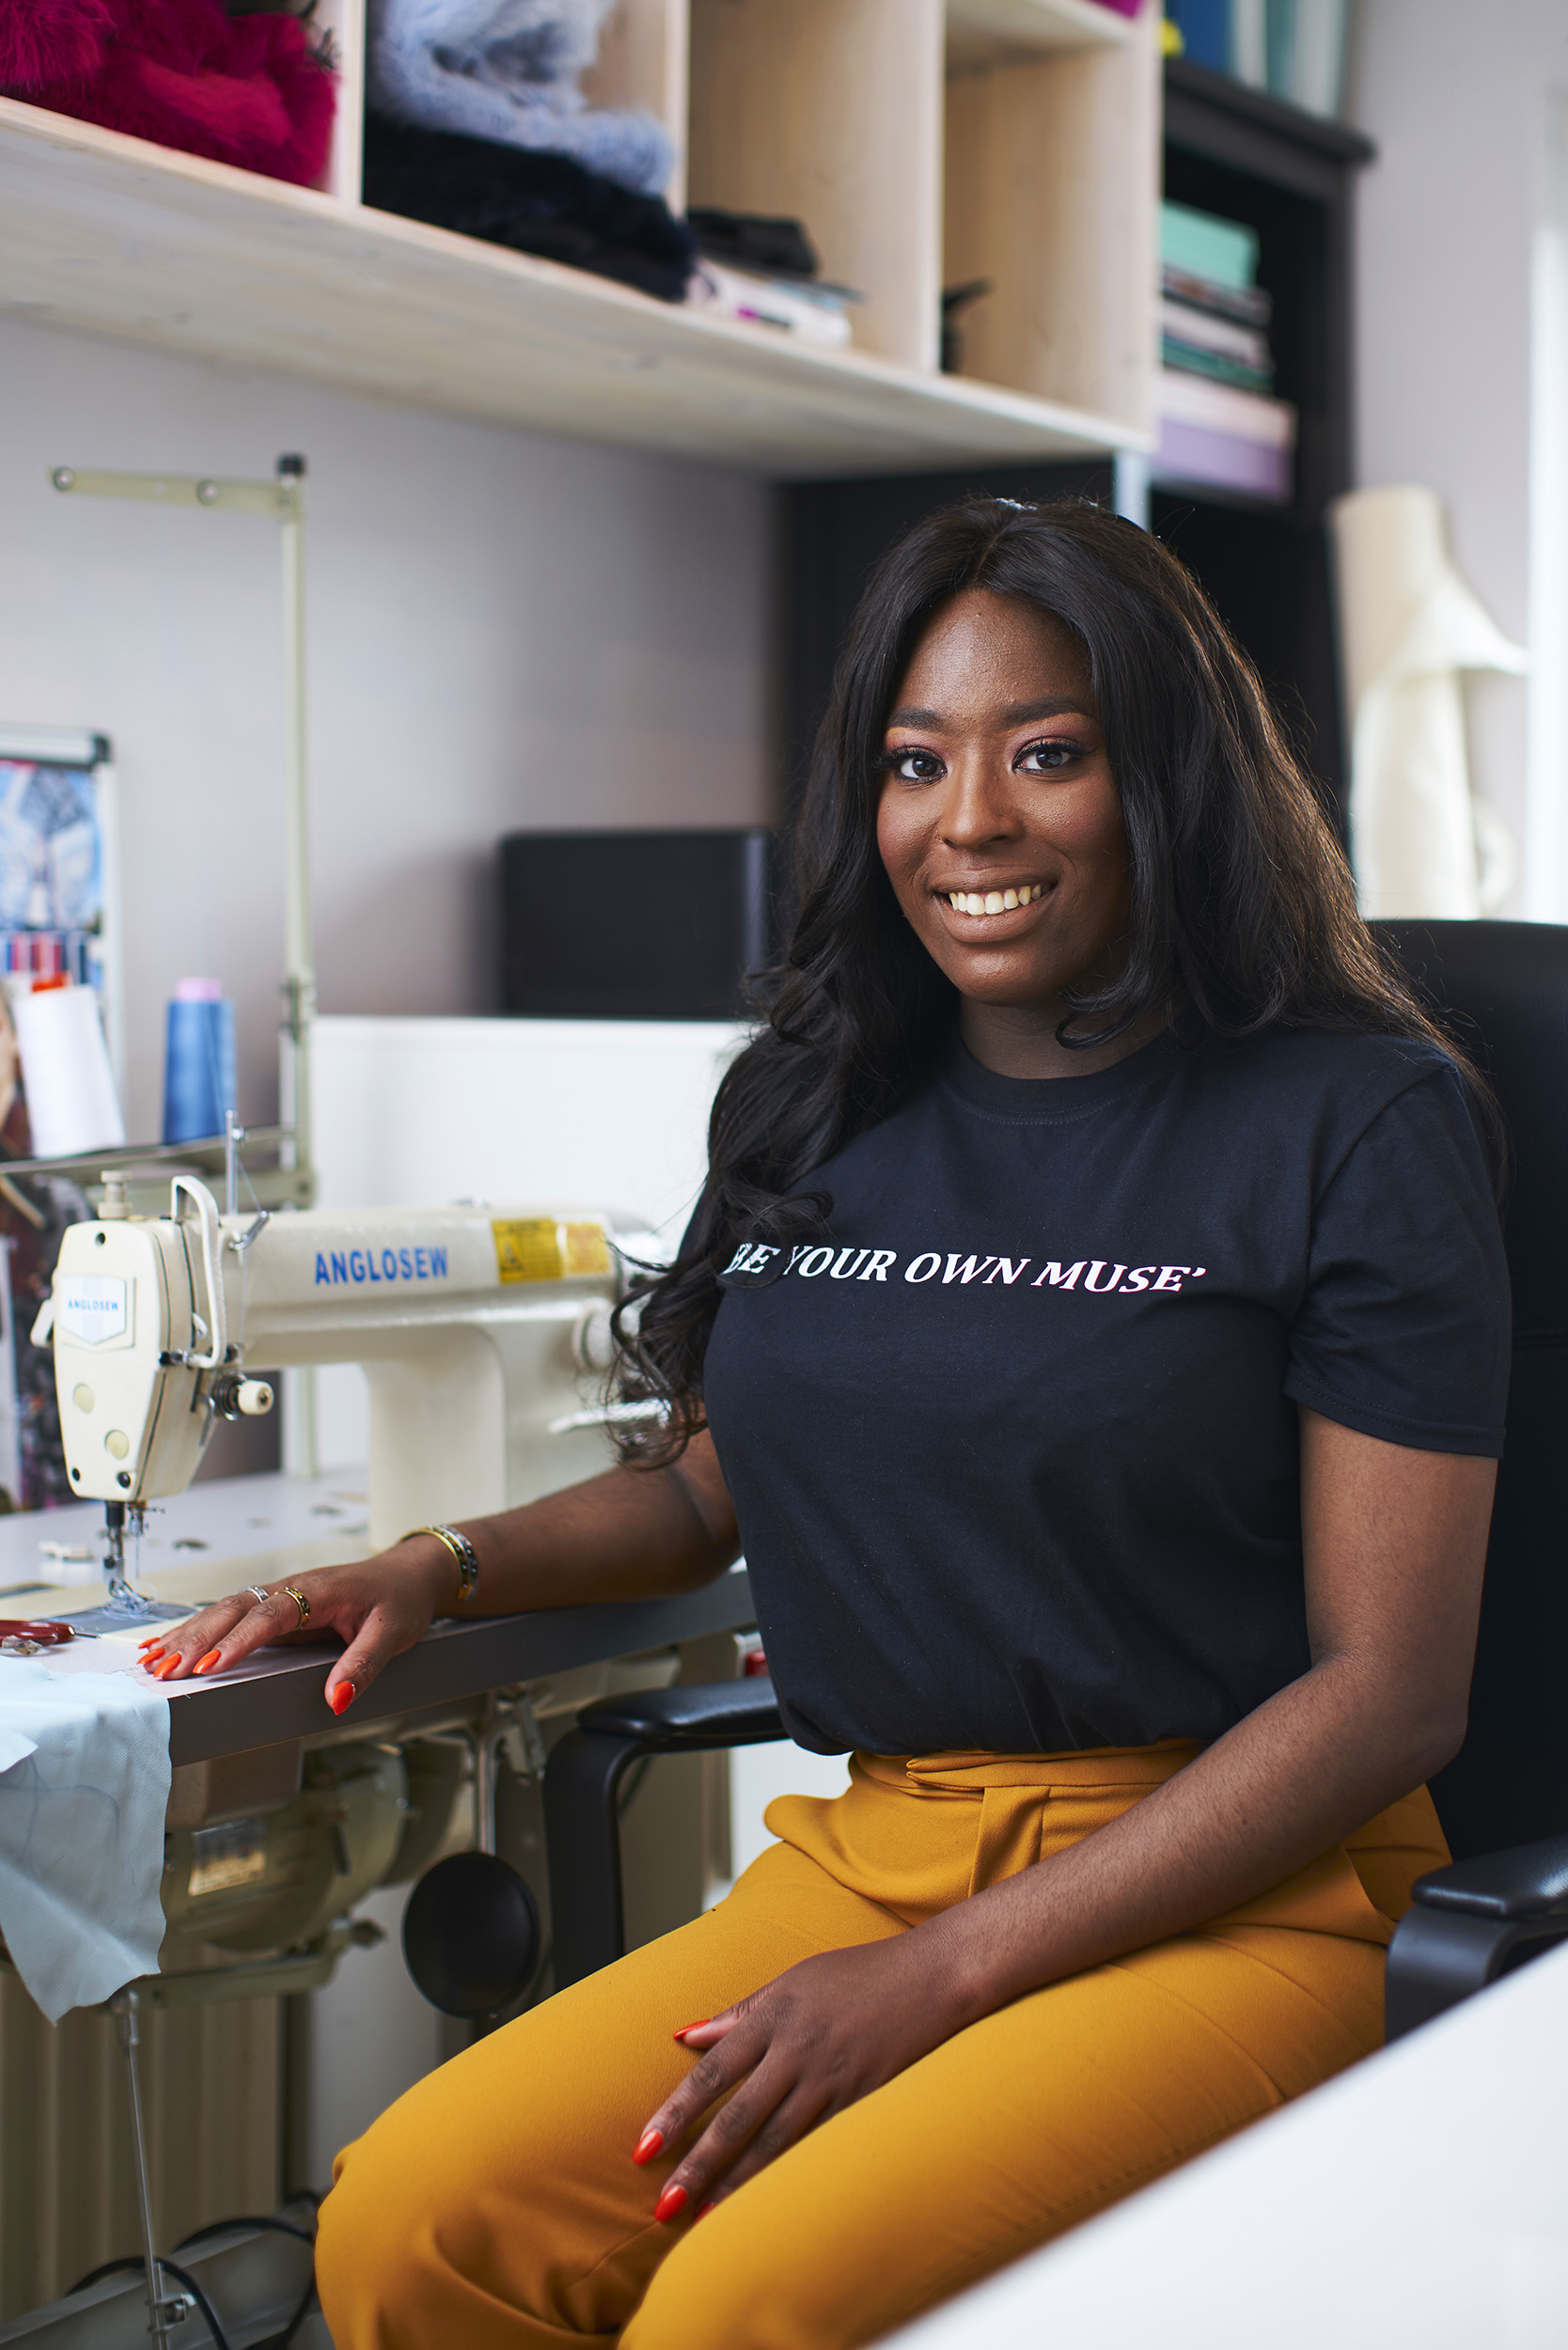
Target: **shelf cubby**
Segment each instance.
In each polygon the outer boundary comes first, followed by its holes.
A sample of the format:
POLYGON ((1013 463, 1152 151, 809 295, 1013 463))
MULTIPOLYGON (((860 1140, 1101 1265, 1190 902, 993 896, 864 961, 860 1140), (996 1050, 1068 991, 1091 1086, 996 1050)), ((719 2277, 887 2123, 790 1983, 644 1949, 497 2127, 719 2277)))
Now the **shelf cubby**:
POLYGON ((992 290, 964 311, 960 329, 963 374, 1037 397, 1087 407, 1143 434, 1152 425, 1155 352, 1154 286, 1157 244, 1159 88, 1152 10, 1133 23, 1100 8, 1081 9, 1125 30, 1121 39, 1070 41, 1056 8, 1033 11, 1051 20, 1057 39, 1033 44, 979 40, 979 20, 997 25, 1027 15, 1027 0, 957 0, 949 46, 946 102, 944 283, 989 282, 992 290))
POLYGON ((812 347, 761 324, 658 302, 601 278, 363 206, 359 179, 366 62, 366 0, 319 0, 316 21, 332 36, 341 76, 335 149, 321 190, 299 189, 0 98, 0 315, 290 373, 429 410, 733 464, 781 478, 1075 459, 1151 446, 1153 368, 1152 268, 1156 174, 1155 0, 1134 21, 1092 0, 620 0, 585 89, 591 103, 645 107, 665 121, 678 154, 671 198, 799 216, 819 251, 824 274, 857 288, 853 349, 812 347), (940 293, 956 258, 998 285, 972 323, 964 375, 939 372, 940 293), (1031 117, 1071 160, 1043 168, 1029 155, 1031 117), (1007 127, 1002 159, 972 130, 978 107, 1007 127))
POLYGON ((913 369, 935 370, 939 327, 942 0, 693 0, 689 201, 801 219, 820 258, 823 274, 863 293, 853 321, 856 347, 913 369))

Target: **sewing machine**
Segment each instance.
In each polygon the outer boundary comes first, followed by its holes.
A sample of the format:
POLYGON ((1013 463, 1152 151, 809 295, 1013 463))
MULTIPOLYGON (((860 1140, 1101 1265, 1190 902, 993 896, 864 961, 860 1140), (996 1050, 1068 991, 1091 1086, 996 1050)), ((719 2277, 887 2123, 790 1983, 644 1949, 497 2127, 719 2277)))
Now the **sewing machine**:
POLYGON ((53 1340, 64 1452, 73 1491, 105 1504, 112 1600, 136 1605, 123 1576, 124 1537, 150 1502, 186 1490, 217 1420, 272 1410, 273 1389, 258 1370, 351 1361, 363 1365, 370 1395, 369 1540, 379 1549, 419 1523, 492 1512, 581 1480, 608 1465, 603 1431, 607 1413, 587 1391, 612 1358, 609 1318, 619 1289, 614 1244, 602 1214, 548 1210, 496 1212, 483 1206, 225 1216, 201 1181, 175 1176, 166 1217, 133 1217, 122 1183, 109 1178, 98 1217, 66 1231, 52 1292, 32 1333, 36 1343, 53 1340))
MULTIPOLYGON (((97 1218, 69 1228, 34 1340, 53 1342, 65 1460, 76 1495, 105 1505, 110 1606, 71 1614, 81 1633, 133 1634, 151 1613, 179 1615, 246 1578, 239 1560, 160 1572, 158 1603, 124 1580, 125 1543, 150 1505, 190 1486, 217 1419, 272 1410, 271 1369, 353 1360, 364 1368, 370 1394, 368 1549, 388 1546, 412 1526, 493 1512, 591 1476, 610 1465, 604 1423, 639 1406, 606 1406, 597 1394, 614 1352, 609 1321, 620 1284, 616 1243, 602 1213, 466 1206, 223 1215, 206 1184, 183 1173, 173 1178, 167 1215, 137 1218, 111 1176, 97 1218)), ((566 1615, 443 1626, 382 1675, 375 1723, 325 1730, 320 1648, 275 1652, 219 1685, 187 1684, 176 1695, 169 1737, 176 1768, 165 1863, 165 1940, 156 1998, 233 1997, 249 1988, 303 1988, 328 1979, 357 1900, 378 1884, 404 1882, 427 1863, 451 1811, 458 1785, 443 1763, 438 1790, 416 1794, 431 1733, 472 1747, 476 1843, 494 1841, 492 1749, 516 1732, 515 1779, 535 1776, 523 1731, 542 1718, 550 1735, 616 1682, 616 1656, 630 1655, 628 1686, 662 1684, 679 1668, 674 1645, 714 1634, 732 1660, 729 1626, 748 1621, 744 1576, 714 1591, 566 1615), (212 1857, 203 1841, 244 1829, 245 1847, 212 1857), (251 1963, 212 1970, 203 1953, 216 1948, 251 1963), (282 1947, 280 1967, 257 1954, 282 1947)), ((700 1830, 696 1817, 680 1830, 686 1906, 701 1905, 700 1830)), ((294 1566, 286 1550, 269 1555, 269 1580, 294 1566)))
MULTIPOLYGON (((157 1968, 126 1986, 121 2022, 198 2001, 214 2009, 203 2045, 249 2050, 244 2019, 284 1994, 342 1998, 343 2008, 300 2000, 269 2111, 288 2097, 311 2175, 325 2177, 344 2097, 391 2096, 451 2045, 442 2018, 410 2020, 397 1927, 406 1887, 458 1843, 498 1853, 529 1888, 538 1919, 527 2000, 549 1990, 551 1940, 541 1772, 548 1747, 603 1696, 734 1674, 738 1633, 754 1620, 740 1571, 694 1591, 482 1621, 446 1622, 387 1665, 353 1716, 339 1724, 321 1702, 331 1643, 278 1646, 221 1677, 169 1684, 171 1784, 164 1827, 149 1856, 167 1923, 157 1968), (338 1961, 356 1945, 352 1989, 330 1990, 338 1961)), ((622 1246, 640 1256, 655 1245, 589 1211, 481 1207, 224 1215, 205 1184, 179 1175, 165 1216, 133 1216, 122 1185, 108 1178, 99 1215, 69 1229, 35 1340, 53 1345, 66 1465, 76 1496, 104 1506, 118 1604, 79 1613, 52 1592, 31 1606, 74 1616, 84 1668, 123 1671, 142 1597, 123 1582, 125 1539, 150 1505, 186 1492, 219 1418, 271 1410, 274 1369, 346 1361, 363 1365, 370 1393, 369 1548, 420 1523, 496 1512, 607 1467, 603 1393, 622 1246)), ((625 1824, 629 1934, 649 1939, 698 1914, 713 1876, 728 1874, 728 1806, 703 1756, 661 1757, 638 1786, 625 1824)), ((235 2067, 180 2071, 189 2040, 168 2036, 148 2051, 166 2133, 199 2149, 227 2127, 235 2067)), ((231 1558, 213 1554, 156 1572, 170 1614, 284 1566, 287 1552, 231 1558)), ((64 2046, 0 1966, 0 2023, 39 2068, 64 2046)), ((116 2136, 116 2191, 137 2193, 150 2244, 149 2175, 138 2131, 116 2136)), ((121 2042, 128 2084, 136 2080, 135 2042, 121 2042)))

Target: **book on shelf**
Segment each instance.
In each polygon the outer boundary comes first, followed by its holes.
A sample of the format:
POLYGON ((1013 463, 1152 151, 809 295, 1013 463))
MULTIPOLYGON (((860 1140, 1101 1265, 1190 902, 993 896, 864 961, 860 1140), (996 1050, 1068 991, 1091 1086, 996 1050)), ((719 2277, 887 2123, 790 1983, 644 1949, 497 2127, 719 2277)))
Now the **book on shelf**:
POLYGON ((1257 331, 1166 302, 1161 308, 1162 356, 1165 365, 1266 395, 1272 392, 1274 369, 1266 337, 1257 331))
POLYGON ((1162 265, 1218 290, 1246 294, 1255 290, 1260 258, 1259 233, 1250 227, 1167 199, 1161 206, 1160 239, 1162 265))
POLYGON ((1167 296, 1159 306, 1162 336, 1193 350, 1230 359, 1239 365, 1272 377, 1273 362, 1267 337, 1262 330, 1167 296))
POLYGON ((1157 478, 1219 487, 1283 502, 1292 496, 1296 412, 1274 395, 1274 361, 1267 332, 1273 311, 1269 296, 1257 283, 1261 239, 1251 227, 1168 201, 1161 212, 1161 439, 1154 465, 1157 478))
POLYGON ((1166 263, 1162 269, 1162 290, 1165 296, 1208 314, 1266 328, 1272 320, 1272 297, 1262 288, 1236 289, 1223 286, 1166 263))
POLYGON ((820 345, 845 347, 853 340, 848 305, 860 297, 850 290, 823 281, 774 275, 740 269, 704 256, 688 286, 687 301, 713 315, 752 321, 820 345))
POLYGON ((1344 77, 1348 0, 1165 0, 1165 15, 1181 39, 1178 54, 1201 66, 1318 115, 1331 117, 1339 112, 1344 77))
POLYGON ((1293 494, 1296 413, 1291 403, 1168 367, 1161 369, 1158 387, 1160 438, 1153 466, 1156 480, 1219 487, 1287 504, 1293 494))

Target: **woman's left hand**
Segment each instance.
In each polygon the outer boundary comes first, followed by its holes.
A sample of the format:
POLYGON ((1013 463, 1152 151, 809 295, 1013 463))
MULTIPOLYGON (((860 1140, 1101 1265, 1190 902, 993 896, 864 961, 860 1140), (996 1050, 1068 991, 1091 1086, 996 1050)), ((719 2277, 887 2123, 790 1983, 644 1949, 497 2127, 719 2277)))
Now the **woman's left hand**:
POLYGON ((822 2122, 893 2077, 971 2020, 954 1993, 950 1969, 937 1967, 929 1937, 917 1929, 886 1940, 809 1957, 721 2014, 681 2029, 675 2035, 687 2049, 704 2052, 684 2082, 650 2119, 633 2159, 649 2163, 683 2135, 720 2097, 728 2099, 668 2178, 654 2215, 666 2222, 729 2194, 822 2122))

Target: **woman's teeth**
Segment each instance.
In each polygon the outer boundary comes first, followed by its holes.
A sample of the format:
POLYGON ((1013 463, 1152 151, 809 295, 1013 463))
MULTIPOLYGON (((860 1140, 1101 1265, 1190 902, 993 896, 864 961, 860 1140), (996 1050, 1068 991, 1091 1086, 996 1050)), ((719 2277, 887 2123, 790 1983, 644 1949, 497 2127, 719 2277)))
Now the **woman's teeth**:
POLYGON ((1031 885, 1021 887, 983 893, 956 891, 946 893, 954 910, 973 916, 996 915, 1031 903, 1043 895, 1043 885, 1031 885))

